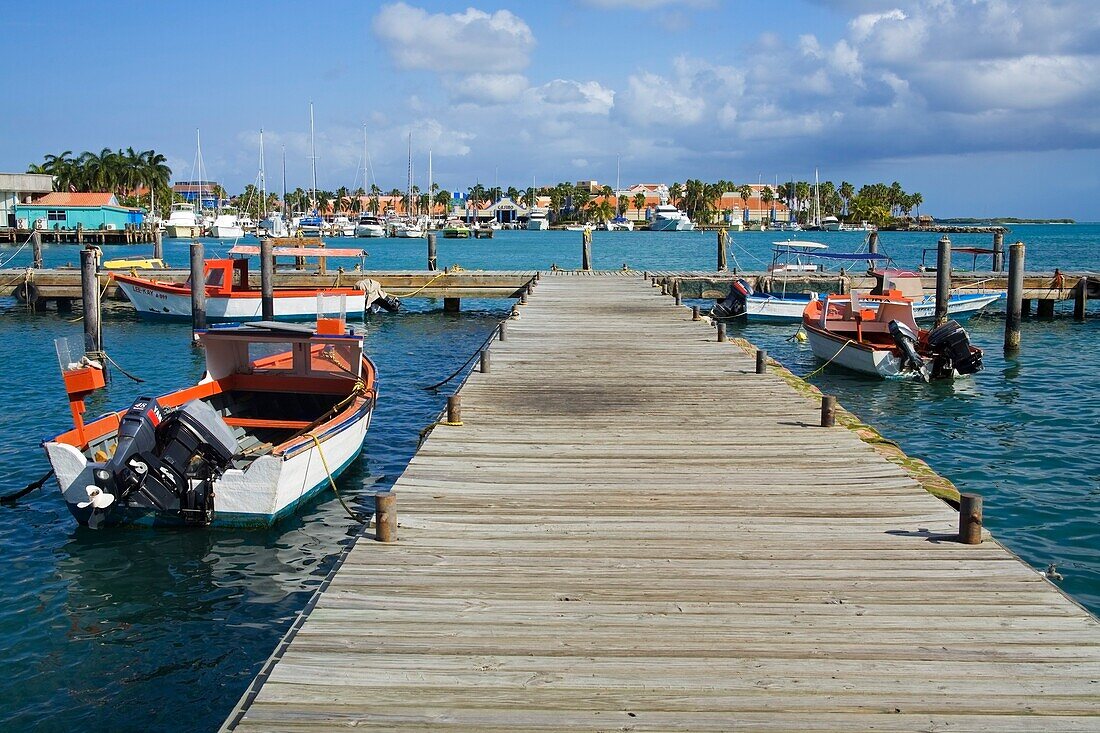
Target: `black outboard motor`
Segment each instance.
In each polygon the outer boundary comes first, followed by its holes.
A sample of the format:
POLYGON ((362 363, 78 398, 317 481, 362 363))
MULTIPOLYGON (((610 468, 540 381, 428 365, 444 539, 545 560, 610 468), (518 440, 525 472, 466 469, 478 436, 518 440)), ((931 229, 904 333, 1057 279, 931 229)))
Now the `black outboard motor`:
POLYGON ((950 320, 929 332, 927 339, 928 345, 934 356, 934 376, 945 377, 951 376, 953 371, 961 375, 971 375, 983 369, 982 354, 981 350, 971 348, 968 334, 957 321, 950 320))
POLYGON ((371 314, 376 314, 383 310, 392 313, 399 311, 401 302, 399 298, 384 293, 382 296, 375 299, 369 306, 369 310, 371 314))
POLYGON ((908 325, 896 320, 891 320, 888 326, 890 334, 895 343, 904 355, 904 359, 923 381, 929 381, 929 371, 924 361, 920 356, 917 349, 919 337, 908 325))
POLYGON ((732 283, 730 293, 722 300, 717 302, 710 313, 711 317, 719 319, 732 318, 746 313, 746 298, 754 292, 752 287, 746 280, 739 278, 732 283))
POLYGON ((104 493, 114 495, 116 505, 174 513, 186 524, 208 524, 212 518, 214 503, 213 484, 229 465, 238 445, 232 431, 209 404, 195 400, 167 414, 154 398, 143 397, 138 399, 122 418, 118 434, 118 444, 113 457, 103 464, 91 466, 95 483, 104 493))

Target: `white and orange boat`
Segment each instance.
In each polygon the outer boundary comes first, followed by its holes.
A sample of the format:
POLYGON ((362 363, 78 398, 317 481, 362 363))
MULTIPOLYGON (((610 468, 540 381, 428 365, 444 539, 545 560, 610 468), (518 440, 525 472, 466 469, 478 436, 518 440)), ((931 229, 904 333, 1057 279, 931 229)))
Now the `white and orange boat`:
MULTIPOLYGON (((262 318, 261 289, 249 282, 249 259, 206 259, 204 266, 206 297, 206 318, 209 323, 254 321, 262 318)), ((114 279, 140 315, 148 319, 191 320, 191 280, 181 283, 166 282, 134 275, 114 274, 114 279)), ((274 319, 279 320, 304 320, 333 314, 317 314, 317 295, 344 296, 348 309, 360 312, 369 305, 367 292, 355 287, 295 288, 276 287, 273 293, 274 319)), ((362 256, 362 250, 340 249, 274 247, 275 255, 302 257, 362 256)), ((230 254, 259 254, 259 247, 236 247, 230 254)))
POLYGON ((273 524, 334 482, 360 453, 376 402, 376 368, 363 353, 363 337, 348 329, 343 318, 319 319, 316 326, 271 323, 213 327, 197 333, 206 354, 206 372, 196 385, 156 397, 140 397, 129 408, 83 423, 84 398, 105 384, 102 367, 59 339, 58 352, 75 427, 42 443, 66 503, 80 524, 94 526, 118 524, 267 526, 273 524))
POLYGON ((966 331, 954 320, 929 331, 918 327, 915 320, 913 301, 896 290, 877 295, 862 294, 834 295, 810 301, 803 312, 803 326, 815 357, 853 370, 885 378, 916 378, 923 381, 972 374, 982 369, 982 350, 971 345, 966 331))

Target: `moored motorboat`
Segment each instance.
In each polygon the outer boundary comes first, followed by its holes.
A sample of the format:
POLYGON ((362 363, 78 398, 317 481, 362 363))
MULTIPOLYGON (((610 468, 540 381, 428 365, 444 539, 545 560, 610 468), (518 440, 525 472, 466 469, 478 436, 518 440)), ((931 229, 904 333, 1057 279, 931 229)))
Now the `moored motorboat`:
MULTIPOLYGON (((211 323, 253 321, 263 319, 261 289, 249 282, 249 262, 246 258, 205 260, 206 320, 211 323)), ((183 283, 165 282, 131 275, 115 274, 113 279, 143 318, 167 320, 191 320, 191 279, 183 283)), ((317 309, 317 295, 346 297, 346 308, 359 312, 372 305, 364 291, 356 287, 275 287, 273 295, 274 318, 278 320, 308 319, 319 316, 317 309)), ((327 248, 274 247, 274 255, 286 257, 347 257, 362 256, 361 250, 347 250, 327 248)), ((231 254, 254 255, 259 253, 259 247, 239 246, 231 250, 231 254)), ((389 298, 383 292, 379 297, 389 298)))
POLYGON ((383 222, 379 217, 368 214, 363 214, 358 219, 355 226, 354 235, 360 238, 380 238, 385 236, 385 226, 383 222))
POLYGON ((196 213, 195 204, 181 202, 172 204, 170 215, 165 225, 165 235, 170 238, 189 238, 202 236, 203 228, 196 213))
POLYGON ((956 322, 950 321, 930 331, 918 327, 913 316, 913 302, 894 290, 882 295, 833 295, 810 301, 804 311, 802 324, 815 357, 853 370, 885 378, 916 378, 923 381, 972 374, 982 369, 982 350, 970 345, 968 333, 956 322), (873 302, 876 308, 866 307, 873 302))
POLYGON ((363 353, 363 336, 356 334, 339 318, 319 319, 316 327, 269 323, 208 329, 197 333, 206 359, 206 372, 196 385, 155 397, 139 397, 129 408, 83 423, 84 399, 104 384, 102 366, 59 343, 58 351, 75 427, 42 442, 68 508, 80 524, 98 527, 116 524, 266 526, 274 523, 329 486, 360 454, 376 400, 376 368, 363 353))
POLYGON ((469 238, 471 233, 470 228, 466 224, 459 220, 448 220, 442 231, 443 238, 469 238))

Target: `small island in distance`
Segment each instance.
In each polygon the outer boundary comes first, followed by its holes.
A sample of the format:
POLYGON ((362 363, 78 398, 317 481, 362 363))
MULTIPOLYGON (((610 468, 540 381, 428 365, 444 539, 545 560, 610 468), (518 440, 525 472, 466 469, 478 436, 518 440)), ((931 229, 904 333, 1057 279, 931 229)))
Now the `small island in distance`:
POLYGON ((1076 224, 1075 220, 1070 218, 1050 219, 1003 217, 997 218, 937 218, 936 223, 963 226, 980 225, 1005 225, 1014 224, 1018 225, 1037 224, 1076 224))

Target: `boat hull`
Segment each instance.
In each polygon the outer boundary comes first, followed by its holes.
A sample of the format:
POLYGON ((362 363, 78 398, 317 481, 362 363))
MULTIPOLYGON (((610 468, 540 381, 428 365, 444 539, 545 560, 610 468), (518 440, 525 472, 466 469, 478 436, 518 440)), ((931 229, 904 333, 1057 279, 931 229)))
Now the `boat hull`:
POLYGON ((883 378, 912 378, 917 376, 916 372, 903 369, 902 359, 891 350, 871 348, 836 335, 806 326, 807 339, 815 357, 825 361, 855 371, 883 378))
MULTIPOLYGON (((191 321, 191 301, 190 292, 158 287, 154 284, 137 282, 123 276, 115 276, 119 286, 141 316, 149 319, 191 321)), ((365 294, 361 291, 349 289, 320 291, 296 291, 292 294, 276 291, 273 299, 274 315, 277 320, 313 319, 317 317, 317 295, 321 292, 328 294, 344 295, 347 312, 363 312, 365 305, 365 294)), ((207 322, 241 322, 262 320, 262 306, 260 294, 256 292, 235 294, 231 297, 208 295, 206 302, 207 322)), ((325 315, 338 316, 340 313, 333 312, 325 315)))
POLYGON ((237 239, 244 236, 244 229, 240 226, 220 226, 216 225, 211 228, 210 237, 220 239, 237 239))
POLYGON ((358 225, 355 229, 354 233, 357 238, 381 238, 385 236, 384 226, 379 225, 358 225))
POLYGON ((545 219, 532 219, 528 221, 526 228, 532 231, 546 231, 549 227, 549 222, 545 219))
POLYGON ((652 231, 692 231, 694 228, 694 223, 687 219, 657 219, 651 223, 649 229, 652 231))
POLYGON ((190 238, 202 236, 203 230, 200 225, 185 225, 171 224, 166 226, 165 233, 168 238, 190 238))
MULTIPOLYGON (((269 527, 293 512, 329 487, 329 470, 334 480, 360 455, 373 412, 374 399, 366 399, 360 408, 339 423, 331 426, 318 436, 320 447, 311 440, 281 455, 266 455, 256 459, 245 470, 230 468, 214 483, 215 503, 211 526, 232 527, 269 527)), ((80 524, 87 524, 92 515, 91 510, 78 507, 78 503, 87 499, 86 486, 93 483, 90 464, 83 454, 71 445, 50 441, 43 444, 64 500, 80 524)), ((122 525, 160 526, 183 524, 177 514, 118 506, 108 514, 103 526, 122 525)))
MULTIPOLYGON (((749 296, 746 300, 746 317, 750 322, 793 323, 801 321, 804 309, 810 300, 809 294, 789 294, 785 296, 749 296)), ((982 294, 964 294, 952 296, 948 303, 948 315, 958 320, 968 318, 1004 296, 999 293, 984 293, 982 294)), ((935 296, 929 295, 914 301, 913 310, 914 318, 919 321, 929 321, 935 317, 935 296)), ((877 303, 869 302, 864 306, 872 310, 877 309, 877 303)))

